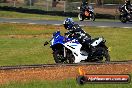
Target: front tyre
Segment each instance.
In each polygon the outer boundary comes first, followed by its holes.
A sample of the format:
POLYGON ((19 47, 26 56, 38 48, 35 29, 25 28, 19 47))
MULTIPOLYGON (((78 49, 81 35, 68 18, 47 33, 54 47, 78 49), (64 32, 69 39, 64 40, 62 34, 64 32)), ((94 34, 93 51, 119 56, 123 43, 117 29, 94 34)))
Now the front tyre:
POLYGON ((64 58, 63 51, 59 50, 57 50, 53 52, 53 56, 56 63, 67 63, 67 60, 64 58))
POLYGON ((80 13, 79 12, 78 17, 79 21, 83 21, 84 19, 83 15, 80 13))

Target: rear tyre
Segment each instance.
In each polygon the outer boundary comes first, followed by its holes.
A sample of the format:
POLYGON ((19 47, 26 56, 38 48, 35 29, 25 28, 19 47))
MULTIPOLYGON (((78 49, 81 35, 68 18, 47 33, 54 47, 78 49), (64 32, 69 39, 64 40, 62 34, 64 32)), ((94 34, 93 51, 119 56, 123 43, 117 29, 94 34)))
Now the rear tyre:
POLYGON ((90 19, 91 21, 95 21, 95 15, 96 14, 92 13, 90 19))
POLYGON ((98 55, 96 56, 100 56, 96 58, 98 58, 98 61, 96 62, 101 62, 105 61, 106 62, 110 62, 110 56, 108 51, 107 48, 103 47, 99 47, 97 51, 98 51, 98 55))
POLYGON ((120 20, 122 23, 126 23, 127 22, 127 18, 122 16, 121 15, 120 20))
POLYGON ((104 49, 104 54, 105 60, 106 62, 110 62, 110 58, 109 51, 106 49, 104 49))

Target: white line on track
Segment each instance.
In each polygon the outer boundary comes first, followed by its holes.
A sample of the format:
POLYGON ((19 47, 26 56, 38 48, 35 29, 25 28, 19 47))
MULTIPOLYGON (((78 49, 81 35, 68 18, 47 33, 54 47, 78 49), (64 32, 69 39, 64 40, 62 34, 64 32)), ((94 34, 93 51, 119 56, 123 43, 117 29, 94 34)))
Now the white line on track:
POLYGON ((19 22, 9 22, 12 23, 21 23, 19 22))
POLYGON ((99 27, 106 28, 107 27, 111 27, 109 26, 96 26, 99 27))
POLYGON ((30 24, 37 24, 35 23, 27 23, 30 24))
POLYGON ((61 24, 52 24, 55 25, 63 25, 61 24))
POLYGON ((128 28, 128 29, 132 28, 132 27, 121 27, 124 28, 128 28))

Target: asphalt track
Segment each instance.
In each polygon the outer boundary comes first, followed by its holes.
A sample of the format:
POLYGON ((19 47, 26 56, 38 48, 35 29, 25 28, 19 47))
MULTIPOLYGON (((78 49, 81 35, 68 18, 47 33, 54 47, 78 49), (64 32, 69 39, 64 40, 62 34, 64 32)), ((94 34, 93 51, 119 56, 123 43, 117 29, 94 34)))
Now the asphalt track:
MULTIPOLYGON (((82 26, 89 26, 104 27, 115 27, 126 28, 130 28, 131 30, 132 26, 132 22, 123 23, 114 21, 115 22, 107 21, 94 21, 96 22, 88 21, 79 21, 75 22, 82 26)), ((6 22, 9 23, 20 23, 35 24, 49 24, 56 25, 60 25, 64 22, 63 21, 49 20, 38 20, 24 19, 20 19, 6 18, 0 18, 0 23, 6 22)))

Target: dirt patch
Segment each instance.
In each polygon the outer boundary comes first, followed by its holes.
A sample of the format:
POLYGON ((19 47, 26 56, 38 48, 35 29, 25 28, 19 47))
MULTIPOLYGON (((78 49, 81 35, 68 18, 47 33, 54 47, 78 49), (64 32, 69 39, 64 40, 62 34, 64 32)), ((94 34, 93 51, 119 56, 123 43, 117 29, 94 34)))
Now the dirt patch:
MULTIPOLYGON (((71 78, 75 78, 79 75, 78 68, 81 66, 58 66, 56 67, 48 67, 36 68, 24 69, 8 70, 0 70, 0 84, 2 84, 18 81, 23 82, 33 80, 62 80, 71 78)), ((104 64, 100 65, 101 64, 97 65, 85 65, 80 67, 88 74, 131 74, 132 72, 132 64, 104 64)))

